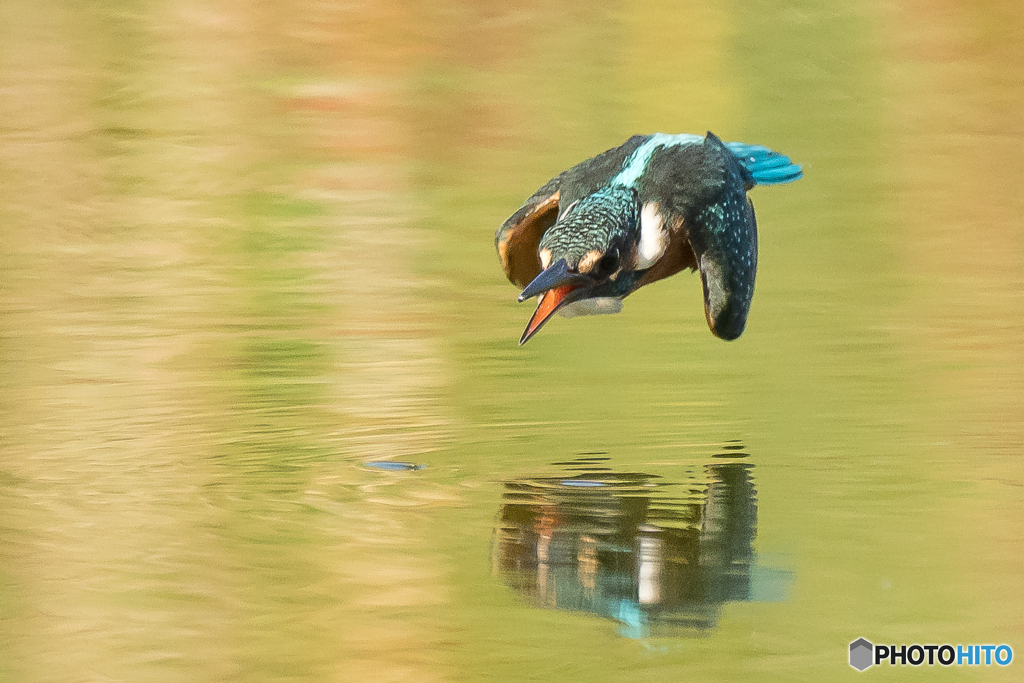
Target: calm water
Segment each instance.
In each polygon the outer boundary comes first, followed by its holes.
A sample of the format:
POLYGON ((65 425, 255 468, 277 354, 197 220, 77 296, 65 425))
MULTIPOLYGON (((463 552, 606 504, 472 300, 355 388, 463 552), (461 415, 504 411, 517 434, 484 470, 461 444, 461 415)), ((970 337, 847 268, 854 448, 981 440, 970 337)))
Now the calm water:
MULTIPOLYGON (((877 643, 1009 643, 1023 656, 1024 365, 1024 15, 1014 0, 983 2, 628 3, 598 12, 585 3, 471 3, 336 3, 124 2, 73 10, 58 1, 6 0, 0 8, 0 681, 466 681, 831 680, 911 671, 857 673, 846 664, 848 643, 861 635, 877 643), (758 290, 745 336, 727 345, 706 331, 698 277, 684 274, 636 293, 619 316, 553 321, 525 348, 515 345, 531 311, 502 276, 492 246, 493 229, 551 175, 638 132, 701 132, 710 127, 724 138, 771 145, 805 165, 798 184, 755 190, 762 244, 758 290)), ((1013 668, 951 667, 945 677, 1011 681, 1013 668)))

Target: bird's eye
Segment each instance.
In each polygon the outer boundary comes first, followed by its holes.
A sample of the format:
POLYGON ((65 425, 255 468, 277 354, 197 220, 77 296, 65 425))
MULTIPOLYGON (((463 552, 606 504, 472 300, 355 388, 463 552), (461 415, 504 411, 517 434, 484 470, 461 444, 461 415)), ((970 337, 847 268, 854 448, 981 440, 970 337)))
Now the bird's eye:
POLYGON ((600 273, 604 275, 609 275, 618 269, 619 261, 619 254, 617 249, 609 252, 600 258, 597 264, 597 268, 600 273))

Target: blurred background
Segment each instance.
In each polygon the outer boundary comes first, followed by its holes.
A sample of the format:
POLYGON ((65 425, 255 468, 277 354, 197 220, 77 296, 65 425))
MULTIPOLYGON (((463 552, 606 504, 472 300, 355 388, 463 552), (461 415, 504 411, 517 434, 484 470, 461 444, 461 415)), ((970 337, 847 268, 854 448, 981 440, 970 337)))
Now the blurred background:
MULTIPOLYGON (((875 643, 1007 643, 1024 653, 1020 520, 1024 511, 1024 14, 1015 0, 960 0, 551 3, 168 0, 85 3, 4 0, 0 19, 0 681, 457 681, 834 680, 860 675, 847 665, 848 643, 862 636, 875 643), (726 139, 771 146, 805 166, 797 184, 753 190, 762 243, 758 287, 745 336, 726 344, 707 332, 698 277, 684 273, 632 295, 619 316, 552 321, 527 347, 515 345, 533 307, 518 303, 493 250, 493 231, 537 188, 560 171, 637 133, 712 131, 726 139), (643 572, 723 556, 716 496, 730 480, 734 558, 707 580, 728 583, 725 594, 687 594, 703 615, 697 629, 637 630, 660 576, 688 576, 686 571, 643 572), (571 529, 577 608, 565 609, 539 582, 557 529, 571 529), (604 543, 627 557, 614 586, 633 611, 592 609, 604 543), (657 479, 685 491, 658 502, 642 492, 657 479), (655 562, 652 548, 672 537, 679 551, 655 562), (584 475, 564 470, 585 457, 584 475)), ((948 678, 1009 680, 1002 667, 949 667, 948 678)))

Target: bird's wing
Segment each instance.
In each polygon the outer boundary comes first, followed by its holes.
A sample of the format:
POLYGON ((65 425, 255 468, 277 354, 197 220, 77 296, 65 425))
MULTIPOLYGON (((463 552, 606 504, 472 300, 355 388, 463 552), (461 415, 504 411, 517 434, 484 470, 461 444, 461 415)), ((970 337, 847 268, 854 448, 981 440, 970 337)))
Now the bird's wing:
POLYGON ((556 220, 559 210, 560 185, 565 173, 550 180, 527 200, 522 207, 504 222, 495 234, 495 245, 506 275, 511 282, 521 288, 525 287, 543 270, 538 251, 539 244, 545 232, 556 220))
POLYGON ((661 148, 653 154, 639 189, 641 203, 655 208, 669 240, 666 252, 651 269, 651 275, 643 284, 674 273, 687 266, 699 268, 704 292, 705 312, 710 329, 715 335, 728 340, 737 338, 743 332, 752 297, 757 263, 757 232, 753 207, 745 195, 752 176, 736 156, 710 131, 702 143, 661 148))
POLYGON ((608 150, 576 165, 553 178, 531 196, 496 232, 495 244, 506 275, 511 282, 524 289, 543 269, 538 252, 539 244, 546 230, 556 222, 561 208, 570 206, 574 202, 591 194, 607 184, 611 178, 621 170, 625 161, 649 136, 637 136, 632 137, 620 146, 608 150))

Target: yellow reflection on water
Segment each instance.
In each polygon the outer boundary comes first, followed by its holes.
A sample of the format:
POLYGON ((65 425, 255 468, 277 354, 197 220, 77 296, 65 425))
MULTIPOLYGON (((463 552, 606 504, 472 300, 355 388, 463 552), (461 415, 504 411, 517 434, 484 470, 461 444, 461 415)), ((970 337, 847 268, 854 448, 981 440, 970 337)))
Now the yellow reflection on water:
POLYGON ((929 425, 923 448, 949 485, 946 515, 950 545, 958 549, 966 594, 983 606, 975 630, 999 638, 1020 630, 1019 609, 994 596, 1014 591, 1021 574, 1012 568, 1024 555, 1024 543, 1008 530, 1015 527, 1024 493, 1024 470, 1018 460, 1024 436, 1024 245, 1023 201, 1017 187, 1024 178, 1024 161, 1018 151, 1024 138, 1024 121, 1018 116, 1024 103, 1024 18, 1015 3, 995 2, 978 5, 905 3, 894 6, 885 35, 894 62, 890 68, 898 221, 906 242, 900 254, 913 285, 902 323, 911 334, 916 353, 914 378, 927 411, 920 419, 929 425))

